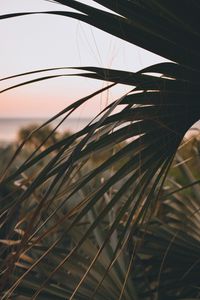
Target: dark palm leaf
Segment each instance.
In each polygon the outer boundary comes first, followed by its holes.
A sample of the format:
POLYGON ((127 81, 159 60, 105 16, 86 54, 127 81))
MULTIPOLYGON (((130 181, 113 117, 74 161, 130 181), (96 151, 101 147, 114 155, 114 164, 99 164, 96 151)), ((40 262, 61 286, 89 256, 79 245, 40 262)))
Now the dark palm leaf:
MULTIPOLYGON (((157 201, 161 188, 177 149, 186 131, 199 119, 200 111, 199 97, 200 55, 199 42, 200 30, 198 20, 200 13, 198 1, 182 1, 181 6, 171 1, 130 1, 126 0, 110 1, 95 1, 114 11, 112 13, 100 10, 73 0, 54 1, 75 9, 80 12, 75 13, 64 11, 46 13, 72 17, 85 22, 134 44, 142 47, 173 61, 149 67, 137 73, 90 67, 79 68, 86 72, 79 75, 90 78, 125 84, 131 86, 130 92, 113 102, 94 121, 81 131, 59 142, 39 153, 39 149, 22 164, 17 171, 2 180, 1 187, 5 190, 14 180, 21 179, 20 187, 13 192, 11 201, 7 202, 5 195, 2 200, 1 211, 2 226, 10 221, 16 208, 27 203, 42 190, 38 201, 30 212, 30 216, 24 227, 24 234, 10 261, 9 267, 2 267, 3 283, 8 278, 14 267, 15 262, 21 257, 23 253, 28 252, 43 239, 49 236, 55 231, 59 232, 59 225, 67 223, 62 234, 32 262, 32 266, 18 277, 1 299, 8 299, 29 277, 36 267, 42 266, 43 262, 51 257, 66 235, 73 231, 79 223, 83 221, 90 212, 96 205, 100 207, 94 220, 90 221, 71 250, 60 257, 44 280, 35 287, 35 297, 37 297, 55 281, 58 273, 66 263, 74 260, 79 250, 107 216, 113 208, 118 207, 116 217, 111 223, 88 265, 87 278, 83 277, 86 281, 104 249, 116 230, 119 230, 124 219, 120 242, 114 246, 113 252, 109 257, 110 261, 114 263, 120 250, 126 247, 129 236, 133 234, 138 225, 148 217, 151 210, 157 201), (128 140, 129 142, 98 165, 94 165, 87 169, 88 158, 95 153, 99 153, 128 140), (117 185, 117 191, 105 206, 100 205, 105 194, 109 193, 117 185), (103 180, 101 185, 95 188, 90 188, 90 181, 101 173, 103 180), (38 164, 48 156, 52 158, 40 170, 35 171, 38 164), (52 226, 51 221, 67 203, 70 209, 59 215, 52 226), (77 171, 84 167, 84 174, 77 180, 77 171), (28 182, 22 178, 23 171, 31 177, 28 182), (81 198, 79 194, 83 188, 87 188, 87 194, 81 198), (119 161, 121 167, 111 172, 111 168, 119 161), (116 108, 122 106, 121 110, 117 113, 116 108)), ((63 111, 60 115, 65 116, 91 97, 86 97, 63 111)), ((131 266, 129 264, 119 298, 122 299, 124 290, 129 278, 131 266)), ((1 16, 2 19, 26 14, 26 13, 1 16)), ((112 270, 111 266, 107 265, 104 276, 112 270)), ((82 280, 75 291, 78 295, 82 280)), ((7 234, 12 236, 13 226, 7 234)), ((76 295, 73 291, 74 285, 71 291, 72 297, 76 295)), ((137 292, 133 297, 137 300, 137 292)), ((41 79, 49 79, 45 76, 41 79)))

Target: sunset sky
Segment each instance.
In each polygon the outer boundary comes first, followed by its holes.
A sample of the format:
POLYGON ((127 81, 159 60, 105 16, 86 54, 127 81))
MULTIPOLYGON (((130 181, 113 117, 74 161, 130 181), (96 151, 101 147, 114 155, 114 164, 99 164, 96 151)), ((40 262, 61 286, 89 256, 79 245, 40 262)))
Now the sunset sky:
MULTIPOLYGON (((50 16, 43 14, 41 15, 27 16, 4 20, 1 20, 0 25, 1 46, 0 49, 0 78, 16 74, 39 69, 55 67, 92 66, 108 67, 125 70, 136 71, 148 65, 164 61, 164 59, 121 40, 85 24, 79 22, 65 17, 50 16)), ((53 79, 21 87, 0 94, 0 118, 11 117, 48 117, 59 111, 74 101, 102 87, 103 83, 99 81, 77 78, 79 77, 61 77, 63 78, 53 79)), ((69 10, 61 5, 56 5, 48 1, 40 0, 0 0, 0 14, 25 11, 64 10, 69 10)), ((86 105, 77 112, 74 116, 88 117, 97 113, 106 105, 107 97, 105 94, 90 101, 90 106, 86 105)), ((24 80, 29 80, 37 76, 6 81, 2 81, 0 85, 1 90, 14 84, 17 84, 24 80)), ((109 99, 116 97, 127 91, 127 87, 120 87, 109 94, 109 99)), ((93 4, 94 2, 90 0, 83 1, 88 4, 93 4)), ((74 71, 62 71, 63 75, 74 71)), ((62 72, 54 72, 51 74, 59 74, 62 72)))

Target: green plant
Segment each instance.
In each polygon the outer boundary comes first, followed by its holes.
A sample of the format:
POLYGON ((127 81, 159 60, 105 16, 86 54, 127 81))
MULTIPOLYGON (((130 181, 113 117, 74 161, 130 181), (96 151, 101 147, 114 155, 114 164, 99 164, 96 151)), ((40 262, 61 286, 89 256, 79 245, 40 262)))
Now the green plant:
MULTIPOLYGON (((200 221, 199 216, 199 197, 200 193, 199 184, 199 177, 194 176, 194 169, 199 167, 199 157, 192 156, 192 161, 181 159, 180 153, 187 153, 188 141, 178 152, 174 162, 174 165, 166 181, 160 201, 160 204, 150 222, 144 225, 139 228, 137 238, 133 237, 134 240, 140 241, 141 246, 138 252, 138 263, 145 274, 149 287, 148 293, 155 299, 199 299, 199 284, 198 280, 199 264, 199 249, 200 245, 199 232, 200 221), (174 167, 179 173, 176 177, 172 176, 174 167), (187 185, 182 184, 186 181, 187 185)), ((194 148, 189 149, 194 151, 194 148)))
MULTIPOLYGON (((100 256, 89 273, 87 274, 88 265, 92 261, 94 253, 98 252, 108 233, 109 229, 116 217, 118 212, 126 201, 126 196, 122 196, 119 202, 101 222, 79 248, 70 261, 66 262, 58 271, 47 287, 40 293, 40 299, 62 299, 70 296, 81 279, 82 283, 77 293, 77 299, 103 299, 115 299, 120 297, 122 286, 124 287, 122 299, 131 299, 136 292, 138 299, 172 299, 190 296, 198 297, 199 293, 198 285, 199 237, 199 193, 198 178, 191 178, 190 174, 194 172, 191 164, 187 167, 187 159, 180 161, 180 152, 184 154, 187 143, 181 147, 171 170, 159 199, 159 206, 151 212, 152 216, 150 222, 138 225, 136 234, 131 235, 125 251, 120 248, 114 264, 110 266, 116 245, 121 243, 128 215, 128 210, 121 221, 120 225, 111 238, 106 244, 100 256), (125 285, 124 280, 127 268, 130 268, 130 275, 125 285), (183 171, 174 178, 173 168, 183 171), (183 176, 187 179, 188 185, 182 186, 183 176), (133 259, 133 251, 137 247, 137 251, 133 259)), ((48 277, 50 272, 65 255, 71 251, 84 233, 96 219, 99 210, 104 209, 120 187, 115 186, 110 194, 105 193, 99 204, 92 208, 82 221, 76 224, 68 235, 64 235, 59 245, 55 247, 50 255, 42 261, 40 266, 31 271, 15 291, 16 297, 30 299, 33 294, 40 286, 40 281, 48 277)), ((62 235, 68 223, 67 219, 60 224, 56 230, 34 244, 30 243, 28 251, 22 254, 10 279, 13 280, 21 276, 42 254, 55 241, 62 235)), ((13 251, 23 237, 25 228, 33 208, 38 203, 40 195, 30 200, 26 205, 22 205, 19 211, 21 223, 15 227, 15 236, 10 240, 5 240, 1 242, 13 251)), ((64 215, 72 209, 71 204, 77 202, 77 197, 84 199, 90 189, 98 188, 103 179, 97 177, 87 188, 83 187, 73 199, 59 210, 45 227, 44 232, 50 228, 64 215)), ((40 218, 40 225, 50 213, 53 207, 49 207, 40 218)), ((193 157, 195 167, 199 164, 198 157, 193 157)), ((58 200, 57 205, 62 202, 63 193, 58 200)), ((82 174, 77 174, 75 180, 79 180, 82 174)), ((92 159, 87 168, 92 164, 92 159)))
MULTIPOLYGON (((87 272, 88 266, 92 261, 96 252, 98 252, 104 240, 115 217, 118 207, 113 207, 109 213, 77 250, 72 259, 64 264, 58 271, 53 279, 50 279, 50 285, 42 291, 39 299, 64 299, 69 298, 79 281, 83 280, 83 283, 77 293, 77 299, 86 299, 94 297, 94 299, 115 299, 120 296, 121 290, 126 273, 126 269, 129 262, 128 253, 121 253, 117 258, 115 263, 108 273, 107 269, 114 252, 115 247, 119 243, 121 231, 123 231, 123 224, 122 222, 120 231, 115 231, 112 237, 106 244, 99 258, 85 280, 84 277, 87 272), (105 277, 101 283, 103 274, 105 277)), ((31 271, 27 277, 15 291, 16 298, 24 295, 25 299, 30 299, 34 293, 40 286, 40 282, 49 276, 49 274, 65 256, 72 251, 84 233, 96 219, 99 210, 105 207, 113 195, 106 193, 99 204, 92 208, 82 221, 77 223, 69 234, 64 235, 59 246, 55 246, 51 254, 41 262, 42 265, 31 271)), ((21 254, 20 260, 16 263, 16 267, 12 274, 10 280, 15 280, 22 275, 24 271, 28 270, 32 265, 42 254, 46 250, 64 233, 65 227, 69 225, 69 221, 67 220, 61 223, 54 232, 33 244, 29 242, 29 249, 25 253, 21 254)), ((39 198, 39 194, 38 197, 29 201, 28 205, 23 205, 20 209, 20 219, 23 221, 15 227, 15 237, 10 240, 3 240, 3 244, 9 248, 14 249, 16 244, 20 243, 25 233, 24 230, 26 227, 31 213, 39 198)), ((53 216, 48 224, 43 229, 44 233, 50 228, 71 209, 71 202, 64 206, 53 216)), ((77 196, 83 199, 88 192, 88 189, 93 189, 100 186, 101 178, 97 178, 86 188, 82 188, 76 196, 72 200, 72 202, 77 202, 77 196)), ((124 293, 125 299, 131 299, 135 292, 135 287, 129 278, 124 293)), ((40 216, 40 226, 45 218, 51 214, 53 207, 49 207, 44 214, 40 216)), ((80 174, 78 174, 76 180, 80 178, 80 174)), ((63 194, 60 199, 57 204, 61 202, 63 194)), ((10 257, 6 263, 8 264, 10 257)))

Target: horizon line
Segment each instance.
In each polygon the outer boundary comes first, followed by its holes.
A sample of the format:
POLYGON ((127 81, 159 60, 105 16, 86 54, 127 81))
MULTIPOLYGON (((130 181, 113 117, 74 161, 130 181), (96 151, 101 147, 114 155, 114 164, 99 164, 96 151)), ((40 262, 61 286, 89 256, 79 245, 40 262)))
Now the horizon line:
MULTIPOLYGON (((34 116, 22 117, 24 116, 18 117, 5 116, 1 117, 0 115, 0 120, 5 119, 16 119, 14 120, 19 119, 19 120, 22 119, 28 119, 26 120, 31 119, 50 119, 53 117, 51 116, 44 116, 40 117, 34 116)), ((69 115, 68 119, 90 119, 93 118, 89 116, 87 117, 70 117, 69 115)), ((54 120, 58 119, 60 119, 63 117, 59 117, 54 120)))

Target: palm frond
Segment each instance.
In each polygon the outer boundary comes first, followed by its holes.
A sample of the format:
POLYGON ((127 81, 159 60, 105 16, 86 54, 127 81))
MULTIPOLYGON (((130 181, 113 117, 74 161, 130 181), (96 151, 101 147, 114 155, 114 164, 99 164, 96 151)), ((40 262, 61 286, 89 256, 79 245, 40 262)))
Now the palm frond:
MULTIPOLYGON (((145 226, 160 198, 164 182, 177 150, 187 130, 199 119, 200 112, 199 95, 200 54, 199 43, 200 28, 198 24, 199 6, 198 1, 183 1, 182 6, 169 2, 158 0, 147 1, 95 1, 114 12, 109 12, 72 0, 61 0, 56 2, 75 9, 79 12, 58 11, 46 12, 36 12, 75 18, 92 25, 120 38, 173 61, 148 67, 136 73, 96 67, 82 67, 76 68, 82 71, 79 75, 84 77, 112 82, 110 87, 119 83, 131 86, 129 92, 109 105, 87 126, 80 131, 42 150, 43 141, 39 146, 16 171, 3 177, 0 187, 4 192, 1 201, 1 227, 7 226, 6 233, 3 239, 9 241, 15 238, 14 228, 23 233, 13 251, 7 255, 8 266, 4 263, 1 270, 3 284, 11 276, 12 281, 5 289, 2 299, 7 299, 16 292, 27 296, 32 299, 39 297, 46 300, 52 292, 54 299, 62 299, 66 296, 70 299, 85 299, 89 296, 100 300, 103 294, 108 299, 139 299, 140 296, 136 286, 137 276, 132 278, 130 274, 138 244, 145 233, 144 247, 140 251, 140 260, 147 264, 146 274, 151 265, 150 288, 146 289, 142 299, 146 299, 146 293, 159 293, 155 290, 156 275, 152 262, 157 266, 161 264, 164 278, 170 271, 171 281, 164 280, 160 285, 161 295, 167 299, 172 295, 187 297, 196 295, 188 286, 180 292, 180 285, 173 279, 180 273, 170 265, 176 258, 172 252, 172 259, 165 268, 163 257, 167 247, 172 247, 176 254, 192 250, 193 262, 197 259, 196 252, 199 247, 197 239, 198 221, 194 218, 192 238, 182 230, 180 218, 185 214, 179 199, 174 192, 174 201, 165 202, 166 209, 170 209, 170 214, 166 214, 166 222, 156 220, 147 230, 145 226), (113 155, 105 158, 99 165, 91 164, 89 159, 93 155, 120 145, 124 145, 113 151, 113 155), (132 238, 137 240, 131 254, 127 255, 129 242, 132 238), (13 193, 5 193, 15 181, 21 182, 13 193), (62 283, 58 284, 64 273, 69 278, 70 283, 67 287, 62 283), (29 218, 23 218, 22 207, 28 207, 32 203, 28 214, 29 218), (54 239, 45 248, 45 242, 54 235, 54 239), (66 246, 65 237, 69 237, 72 244, 66 246), (20 263, 24 267, 15 271, 15 266, 20 263), (140 229, 141 236, 138 237, 138 228, 143 223, 144 228, 140 229), (85 224, 78 235, 77 230, 80 224, 85 224), (182 233, 174 236, 174 227, 182 233), (159 253, 159 257, 154 257, 155 246, 159 253), (36 273, 38 277, 33 283, 31 279, 36 273), (156 237, 160 239, 161 243, 155 244, 156 237), (108 220, 114 209, 116 214, 108 220), (98 185, 93 185, 94 179, 98 180, 98 185), (79 260, 80 274, 76 268, 79 260), (113 243, 117 233, 120 237, 113 243), (165 295, 169 285, 173 286, 165 295), (45 266, 49 262, 49 267, 46 272, 45 266), (38 274, 44 267, 44 274, 38 274), (94 295, 91 289, 96 286, 94 295), (141 256, 148 252, 148 257, 141 256), (187 7, 187 15, 183 12, 187 7), (113 168, 117 163, 119 168, 113 168), (28 178, 24 179, 24 172, 28 178), (109 281, 111 288, 107 287, 109 281), (10 202, 5 201, 10 197, 10 202), (120 107, 120 111, 115 110, 120 107)), ((101 91, 99 91, 78 101, 65 109, 50 120, 45 125, 61 115, 66 119, 75 109, 101 91)), ((36 81, 64 75, 50 75, 22 83, 18 86, 36 81)), ((1 16, 2 19, 37 13, 19 13, 1 16)), ((24 145, 23 142, 11 160, 12 164, 24 145)), ((5 251, 9 251, 8 246, 4 245, 5 251)), ((192 206, 195 200, 189 200, 192 206)), ((185 209, 190 210, 190 204, 185 209)))

